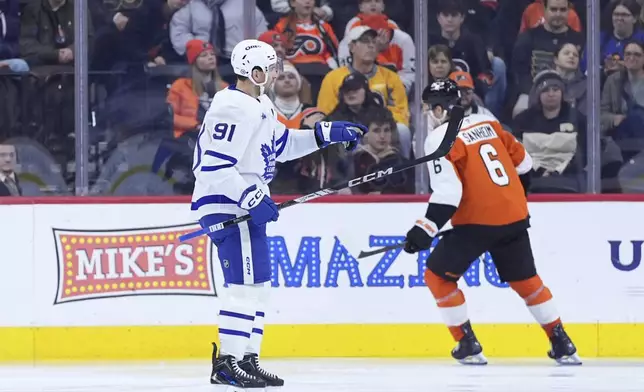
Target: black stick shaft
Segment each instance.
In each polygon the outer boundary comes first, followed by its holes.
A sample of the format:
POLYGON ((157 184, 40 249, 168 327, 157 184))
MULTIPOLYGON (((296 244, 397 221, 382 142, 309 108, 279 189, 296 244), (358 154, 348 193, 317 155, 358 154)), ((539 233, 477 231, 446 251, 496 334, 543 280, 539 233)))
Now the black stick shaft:
POLYGON ((402 243, 390 245, 371 251, 361 251, 357 258, 361 259, 364 258, 383 253, 388 251, 393 250, 404 247, 406 243, 407 242, 402 242, 402 243))

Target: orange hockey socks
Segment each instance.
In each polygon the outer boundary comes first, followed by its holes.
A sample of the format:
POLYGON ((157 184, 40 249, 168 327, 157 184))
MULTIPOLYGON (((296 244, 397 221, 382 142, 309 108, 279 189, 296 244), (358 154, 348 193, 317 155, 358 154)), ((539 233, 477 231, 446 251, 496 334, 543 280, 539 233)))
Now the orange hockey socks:
POLYGON ((460 341, 464 336, 461 326, 468 321, 467 309, 464 295, 455 282, 448 281, 428 270, 425 271, 425 282, 432 293, 435 299, 442 317, 455 341, 460 341))
POLYGON ((537 322, 542 326, 548 337, 552 337, 552 331, 555 326, 561 323, 560 317, 554 303, 553 297, 549 289, 543 283, 540 277, 537 275, 533 277, 522 281, 509 282, 511 288, 523 298, 528 308, 537 322))

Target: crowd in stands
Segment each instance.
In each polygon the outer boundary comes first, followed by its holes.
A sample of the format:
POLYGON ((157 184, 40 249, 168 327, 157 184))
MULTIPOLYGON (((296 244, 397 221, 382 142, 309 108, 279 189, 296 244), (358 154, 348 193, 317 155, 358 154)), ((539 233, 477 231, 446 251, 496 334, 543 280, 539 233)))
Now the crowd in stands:
MULTIPOLYGON (((358 149, 350 153, 338 145, 290 163, 279 164, 271 188, 275 194, 302 194, 414 157, 414 108, 421 107, 430 131, 438 122, 424 102, 414 102, 414 92, 428 87, 415 85, 417 61, 426 61, 429 81, 451 77, 462 90, 461 103, 469 113, 484 113, 495 117, 524 144, 535 160, 531 193, 585 193, 589 163, 597 157, 587 155, 587 140, 600 132, 602 191, 607 193, 644 192, 640 177, 644 176, 644 0, 601 0, 602 19, 599 34, 601 73, 601 125, 595 129, 586 125, 590 105, 587 96, 586 0, 428 0, 428 58, 416 59, 414 0, 257 0, 254 21, 255 37, 273 46, 286 67, 268 92, 284 125, 294 129, 311 129, 318 120, 358 121, 371 129, 358 149)), ((234 45, 244 38, 244 8, 241 0, 83 0, 87 2, 90 94, 89 168, 92 195, 167 195, 192 193, 192 154, 196 136, 214 94, 236 82, 229 59, 234 45)), ((0 195, 70 194, 74 192, 75 162, 74 69, 74 2, 79 0, 0 0, 0 195)), ((351 189, 354 194, 415 193, 414 170, 351 189)))

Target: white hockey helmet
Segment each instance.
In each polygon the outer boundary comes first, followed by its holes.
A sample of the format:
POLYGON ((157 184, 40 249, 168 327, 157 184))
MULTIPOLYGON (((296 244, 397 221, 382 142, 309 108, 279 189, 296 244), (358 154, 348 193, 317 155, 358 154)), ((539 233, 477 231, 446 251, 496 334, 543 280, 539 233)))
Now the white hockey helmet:
POLYGON ((276 70, 279 74, 283 69, 282 60, 278 58, 276 52, 272 46, 264 42, 253 39, 240 41, 234 48, 231 57, 231 64, 235 74, 241 76, 249 78, 253 84, 259 86, 262 94, 264 93, 265 87, 271 80, 271 71, 276 70), (259 83, 252 78, 252 70, 258 68, 267 75, 263 83, 259 83))

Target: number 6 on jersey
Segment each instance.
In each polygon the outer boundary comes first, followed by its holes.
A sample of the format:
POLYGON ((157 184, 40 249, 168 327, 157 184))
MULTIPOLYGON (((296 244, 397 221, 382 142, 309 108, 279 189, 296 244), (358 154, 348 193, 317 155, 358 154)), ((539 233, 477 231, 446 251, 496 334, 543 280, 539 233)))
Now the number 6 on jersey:
POLYGON ((504 166, 501 161, 498 160, 498 153, 492 144, 487 143, 480 145, 479 153, 485 165, 491 180, 499 186, 507 186, 510 181, 504 166))
POLYGON ((451 220, 455 224, 502 225, 524 219, 527 214, 527 210, 524 186, 519 176, 530 171, 532 164, 532 159, 521 144, 494 119, 483 115, 471 115, 466 117, 452 150, 444 157, 428 164, 432 194, 429 202, 458 208, 451 220))

